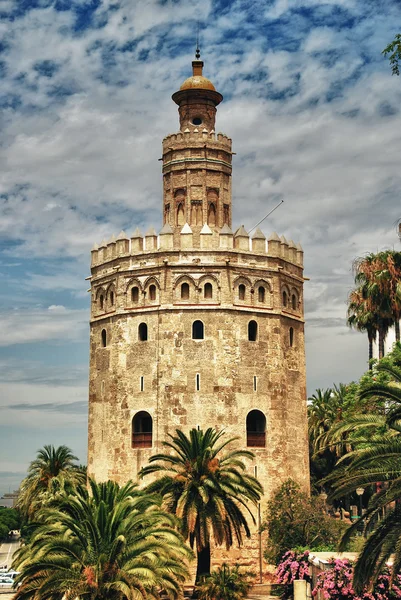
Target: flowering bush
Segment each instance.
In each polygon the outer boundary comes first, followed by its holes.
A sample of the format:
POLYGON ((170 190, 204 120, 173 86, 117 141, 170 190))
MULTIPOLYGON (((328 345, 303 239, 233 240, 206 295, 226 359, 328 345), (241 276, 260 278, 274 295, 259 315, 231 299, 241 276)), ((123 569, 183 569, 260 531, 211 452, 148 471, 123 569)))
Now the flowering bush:
POLYGON ((312 595, 316 596, 320 590, 325 600, 397 600, 401 599, 401 576, 397 575, 396 579, 390 589, 390 574, 387 569, 378 579, 372 592, 365 590, 359 595, 356 594, 352 586, 352 582, 353 566, 352 562, 346 559, 331 559, 329 562, 330 568, 319 574, 312 595))
POLYGON ((284 585, 283 598, 290 598, 293 593, 293 581, 301 579, 311 581, 308 561, 309 551, 299 552, 291 550, 285 553, 278 565, 276 572, 277 583, 284 585))

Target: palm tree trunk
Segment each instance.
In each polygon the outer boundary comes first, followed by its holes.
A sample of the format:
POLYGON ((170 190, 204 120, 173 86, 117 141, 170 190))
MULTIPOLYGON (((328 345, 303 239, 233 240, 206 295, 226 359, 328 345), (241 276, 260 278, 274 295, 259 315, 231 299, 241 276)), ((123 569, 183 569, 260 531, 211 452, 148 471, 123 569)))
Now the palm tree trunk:
POLYGON ((379 359, 382 359, 384 356, 384 336, 382 328, 380 328, 379 331, 379 359))
POLYGON ((210 546, 208 543, 202 550, 197 552, 197 570, 196 574, 195 585, 198 584, 202 575, 209 575, 211 566, 211 553, 210 546))
POLYGON ((372 368, 371 360, 373 359, 373 339, 370 337, 368 338, 369 342, 369 370, 372 370, 373 366, 372 368))
POLYGON ((400 340, 400 322, 398 318, 396 318, 395 321, 395 337, 397 342, 401 341, 400 340))

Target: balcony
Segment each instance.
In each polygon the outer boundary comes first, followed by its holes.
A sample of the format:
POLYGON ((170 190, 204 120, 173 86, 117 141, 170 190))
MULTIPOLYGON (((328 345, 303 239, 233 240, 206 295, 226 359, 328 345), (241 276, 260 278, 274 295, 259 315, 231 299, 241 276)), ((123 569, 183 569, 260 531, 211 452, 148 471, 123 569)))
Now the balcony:
POLYGON ((152 432, 143 432, 139 433, 137 432, 133 432, 132 435, 132 447, 135 448, 151 448, 152 446, 152 432))
POLYGON ((247 446, 250 447, 265 447, 266 443, 266 434, 265 432, 261 432, 247 431, 247 446))

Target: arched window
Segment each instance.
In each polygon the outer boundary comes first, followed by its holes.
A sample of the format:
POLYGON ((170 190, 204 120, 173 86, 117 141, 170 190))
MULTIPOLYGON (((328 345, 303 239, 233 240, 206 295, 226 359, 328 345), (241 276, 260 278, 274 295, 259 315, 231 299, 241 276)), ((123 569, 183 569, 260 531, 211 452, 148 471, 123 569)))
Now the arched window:
POLYGON ((260 303, 264 303, 265 301, 265 289, 263 286, 259 286, 258 291, 258 300, 260 303))
POLYGON ((245 286, 244 284, 240 284, 238 288, 238 296, 239 300, 245 300, 245 286))
POLYGON ((99 297, 99 305, 101 310, 103 310, 104 306, 104 297, 102 293, 99 297))
POLYGON ((208 225, 213 226, 217 225, 216 224, 216 208, 214 203, 210 203, 208 211, 208 225))
POLYGON ((213 287, 211 283, 206 283, 204 287, 204 298, 207 299, 212 299, 213 297, 213 287))
POLYGON ((289 341, 290 347, 292 347, 294 342, 294 329, 291 327, 290 326, 289 333, 289 341))
POLYGON ((139 411, 134 417, 132 421, 132 448, 148 448, 152 447, 152 431, 153 427, 152 418, 150 414, 144 411, 139 411))
POLYGON ((138 329, 138 340, 141 341, 147 341, 148 339, 148 327, 146 323, 140 323, 138 329))
POLYGON ((185 282, 181 284, 181 299, 187 300, 188 298, 189 300, 189 294, 190 290, 189 288, 189 284, 185 282))
POLYGON ((252 410, 247 416, 246 422, 247 436, 247 446, 256 447, 265 447, 266 443, 266 420, 265 416, 261 411, 257 410, 252 410))
POLYGON ((102 329, 101 333, 101 337, 102 347, 106 347, 107 345, 107 333, 105 329, 102 329))
POLYGON ((137 286, 133 286, 131 290, 131 299, 133 303, 138 303, 139 299, 139 289, 137 286))
POLYGON ((151 301, 155 301, 156 299, 156 287, 153 283, 149 288, 149 300, 151 301))
POLYGON ((257 340, 258 326, 256 321, 252 320, 248 323, 248 340, 251 341, 255 341, 257 340))
POLYGON ((185 221, 184 212, 184 207, 182 203, 179 203, 177 207, 177 226, 184 225, 185 221))
POLYGON ((282 296, 282 303, 284 307, 287 307, 288 301, 288 296, 286 291, 284 290, 283 289, 282 296))
POLYGON ((204 339, 204 325, 202 321, 198 320, 197 320, 193 322, 192 329, 192 339, 204 339))
POLYGON ((114 293, 112 290, 110 293, 110 303, 112 307, 114 304, 114 293))
POLYGON ((295 310, 297 309, 297 299, 295 294, 292 294, 291 299, 291 301, 292 309, 295 310))

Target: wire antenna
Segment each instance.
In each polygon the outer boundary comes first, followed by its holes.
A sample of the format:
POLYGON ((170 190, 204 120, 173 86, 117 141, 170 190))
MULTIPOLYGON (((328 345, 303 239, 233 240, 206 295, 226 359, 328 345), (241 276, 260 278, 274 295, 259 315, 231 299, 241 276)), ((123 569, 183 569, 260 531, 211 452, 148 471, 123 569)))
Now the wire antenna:
POLYGON ((284 200, 281 200, 278 204, 265 215, 252 229, 250 229, 248 233, 251 233, 257 227, 269 216, 283 203, 284 203, 284 200))

